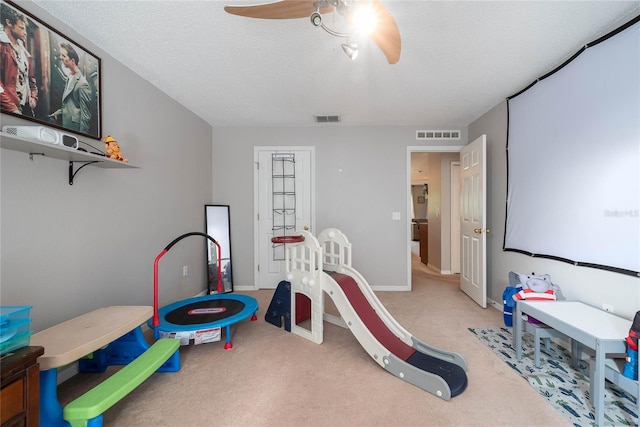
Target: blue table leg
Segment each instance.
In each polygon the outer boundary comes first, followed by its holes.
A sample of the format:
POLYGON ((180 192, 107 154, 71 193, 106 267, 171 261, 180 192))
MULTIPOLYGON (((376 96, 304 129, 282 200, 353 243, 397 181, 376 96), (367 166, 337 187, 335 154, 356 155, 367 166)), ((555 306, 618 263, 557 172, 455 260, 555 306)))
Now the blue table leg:
POLYGON ((40 425, 50 427, 70 427, 69 423, 63 419, 63 409, 60 404, 57 395, 57 368, 41 371, 40 372, 40 425))
POLYGON ((126 365, 135 359, 150 347, 143 335, 141 327, 137 327, 131 331, 111 343, 106 347, 96 351, 90 357, 79 360, 79 371, 85 373, 103 373, 109 365, 126 365))

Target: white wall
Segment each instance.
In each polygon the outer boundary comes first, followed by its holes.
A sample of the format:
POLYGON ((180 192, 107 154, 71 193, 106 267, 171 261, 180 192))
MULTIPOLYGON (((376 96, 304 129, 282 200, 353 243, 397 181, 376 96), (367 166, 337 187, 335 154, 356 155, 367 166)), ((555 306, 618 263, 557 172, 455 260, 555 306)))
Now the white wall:
MULTIPOLYGON (((253 146, 316 146, 316 233, 327 227, 341 228, 353 244, 353 264, 376 290, 398 290, 408 288, 407 263, 409 256, 408 228, 411 215, 407 210, 407 146, 418 146, 414 127, 346 127, 339 125, 320 125, 301 128, 214 128, 213 174, 214 178, 214 203, 231 205, 231 229, 235 286, 253 286, 254 278, 253 240, 255 213, 253 205, 253 146), (393 211, 402 213, 401 221, 392 221, 393 211)), ((462 140, 449 145, 466 145, 466 127, 438 124, 428 128, 450 128, 462 130, 462 140)), ((449 144, 438 141, 427 145, 441 146, 449 144)))
MULTIPOLYGON (((214 176, 214 203, 231 204, 234 274, 234 283, 239 286, 253 287, 253 228, 254 224, 253 189, 253 146, 291 146, 308 145, 316 147, 316 226, 319 231, 327 227, 341 228, 352 241, 354 264, 376 290, 407 289, 407 230, 409 215, 406 211, 406 190, 407 176, 406 147, 415 145, 415 129, 407 127, 379 127, 369 128, 332 126, 301 128, 214 128, 213 172, 214 176), (391 214, 395 210, 403 213, 402 221, 391 221, 391 214)), ((488 226, 492 231, 488 236, 487 275, 488 297, 499 302, 510 270, 551 274, 568 298, 580 299, 599 308, 603 302, 613 305, 616 313, 631 318, 640 307, 640 288, 638 279, 613 273, 502 251, 505 217, 506 177, 506 104, 502 102, 470 125, 468 139, 465 128, 462 141, 457 141, 457 145, 464 145, 482 134, 487 133, 487 204, 488 226)))
MULTIPOLYGON (((469 126, 469 140, 473 140, 483 134, 487 134, 487 227, 493 230, 487 236, 487 254, 488 297, 496 301, 501 301, 502 292, 508 283, 508 271, 525 272, 534 272, 538 274, 550 274, 553 281, 558 284, 567 299, 577 299, 599 308, 605 303, 613 306, 616 314, 631 319, 640 308, 640 278, 584 267, 578 267, 562 262, 532 257, 514 252, 506 252, 502 251, 505 225, 505 206, 507 182, 506 148, 507 126, 507 105, 505 101, 493 108, 469 126)), ((589 238, 587 229, 584 238, 589 238)), ((549 192, 555 191, 550 187, 549 192)))
MULTIPOLYGON (((123 154, 139 169, 105 169, 89 166, 78 172, 73 187, 68 184, 68 162, 37 156, 30 162, 27 153, 0 149, 0 219, 1 241, 0 300, 2 305, 32 305, 33 330, 37 331, 96 308, 109 305, 152 305, 153 263, 155 256, 173 239, 186 232, 204 231, 204 205, 212 201, 211 163, 212 131, 209 125, 121 64, 31 3, 21 2, 21 6, 84 46, 102 59, 103 131, 114 136, 120 144, 123 154)), ((195 295, 205 289, 204 239, 192 237, 175 246, 160 262, 160 305, 195 295), (189 276, 182 278, 182 265, 189 265, 189 276)), ((1 115, 2 124, 34 124, 6 115, 1 115)), ((93 145, 101 146, 100 141, 87 139, 93 145)))

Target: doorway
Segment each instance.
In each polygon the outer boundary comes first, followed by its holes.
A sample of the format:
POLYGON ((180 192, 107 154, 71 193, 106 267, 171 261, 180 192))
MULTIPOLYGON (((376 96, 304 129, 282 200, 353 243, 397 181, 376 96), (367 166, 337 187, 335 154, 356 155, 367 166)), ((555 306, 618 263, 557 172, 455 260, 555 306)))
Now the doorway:
MULTIPOLYGON (((461 204, 460 191, 451 191, 450 195, 451 213, 451 269, 451 274, 459 274, 461 271, 461 231, 459 218, 461 214, 461 204)), ((451 188, 461 190, 461 176, 460 161, 451 162, 451 188)))
MULTIPOLYGON (((434 168, 426 173, 429 187, 429 214, 433 219, 429 225, 429 246, 438 250, 430 250, 429 255, 434 263, 427 262, 427 266, 437 273, 444 274, 454 274, 459 272, 459 266, 451 268, 454 262, 459 263, 460 255, 460 246, 453 222, 453 217, 456 213, 457 206, 450 202, 459 198, 459 193, 452 192, 451 187, 459 184, 459 178, 457 183, 452 179, 454 171, 459 174, 459 153, 463 146, 408 146, 407 151, 407 206, 408 218, 413 217, 412 176, 412 155, 423 153, 427 156, 432 154, 435 156, 430 163, 435 164, 434 168), (439 167, 442 162, 443 168, 439 167)), ((412 225, 410 221, 407 225, 407 275, 410 288, 412 285, 412 225)))

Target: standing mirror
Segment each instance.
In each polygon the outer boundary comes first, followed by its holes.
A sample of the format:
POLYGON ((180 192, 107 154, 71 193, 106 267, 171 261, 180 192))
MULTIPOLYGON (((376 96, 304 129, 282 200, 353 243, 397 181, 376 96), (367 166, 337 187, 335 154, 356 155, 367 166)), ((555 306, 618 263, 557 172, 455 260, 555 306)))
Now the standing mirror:
MULTIPOLYGON (((230 214, 229 205, 205 205, 206 234, 213 238, 220 245, 221 255, 220 253, 221 262, 220 269, 222 277, 223 292, 233 292, 233 285, 231 261, 230 218, 230 214)), ((207 239, 206 245, 208 289, 209 294, 218 292, 218 247, 211 240, 207 239)))

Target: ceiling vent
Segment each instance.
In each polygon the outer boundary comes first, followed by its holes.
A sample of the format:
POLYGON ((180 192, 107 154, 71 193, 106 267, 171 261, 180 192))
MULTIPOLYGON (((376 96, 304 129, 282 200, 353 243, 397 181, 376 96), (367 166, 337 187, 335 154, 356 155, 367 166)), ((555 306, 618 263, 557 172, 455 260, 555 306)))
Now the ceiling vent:
POLYGON ((416 140, 460 140, 460 136, 461 134, 460 130, 417 130, 416 133, 416 140))
POLYGON ((337 123, 341 122, 341 119, 339 115, 324 115, 320 116, 314 116, 316 124, 317 123, 337 123))

